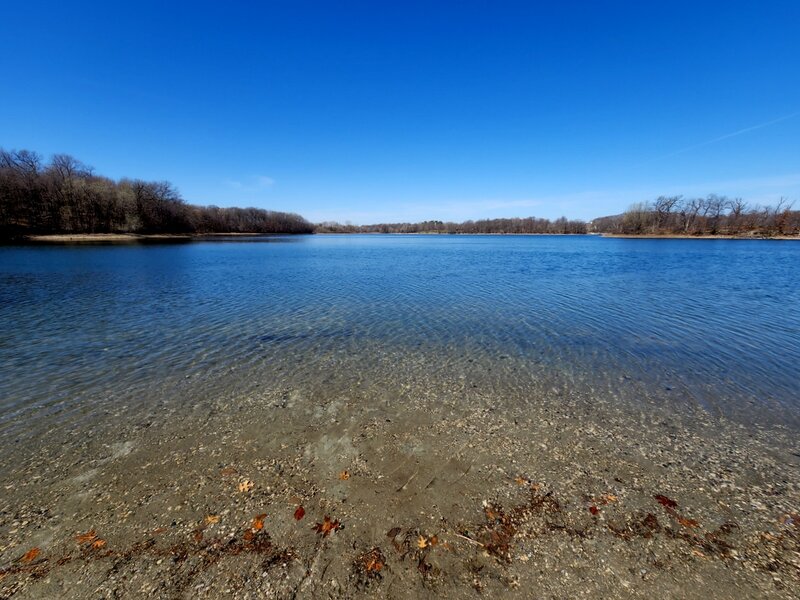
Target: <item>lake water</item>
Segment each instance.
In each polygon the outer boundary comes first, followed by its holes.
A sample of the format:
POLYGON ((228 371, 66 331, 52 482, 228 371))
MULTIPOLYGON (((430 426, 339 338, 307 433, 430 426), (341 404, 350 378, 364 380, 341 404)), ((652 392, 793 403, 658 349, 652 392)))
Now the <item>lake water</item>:
POLYGON ((357 387, 377 394, 414 385, 480 389, 497 395, 498 402, 542 402, 563 395, 645 409, 679 411, 690 405, 747 422, 756 419, 796 425, 800 396, 800 243, 778 241, 601 239, 597 237, 519 236, 373 236, 302 236, 152 245, 0 246, 0 431, 17 435, 75 425, 123 406, 135 411, 165 402, 179 407, 222 395, 249 394, 264 386, 303 387, 323 395, 357 387))

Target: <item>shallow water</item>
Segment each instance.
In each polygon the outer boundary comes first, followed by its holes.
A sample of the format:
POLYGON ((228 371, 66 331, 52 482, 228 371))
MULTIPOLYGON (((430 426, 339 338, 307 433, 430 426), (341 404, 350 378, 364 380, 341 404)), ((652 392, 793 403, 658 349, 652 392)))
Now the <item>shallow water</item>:
POLYGON ((344 360, 357 386, 379 390, 413 381, 449 382, 494 390, 508 402, 530 402, 561 390, 597 401, 679 410, 688 403, 728 416, 794 422, 800 403, 800 244, 776 241, 603 239, 595 237, 483 236, 304 236, 158 245, 1 247, 0 255, 0 427, 17 435, 86 419, 122 404, 137 406, 187 402, 231 392, 246 393, 265 383, 324 390, 334 386, 344 360))

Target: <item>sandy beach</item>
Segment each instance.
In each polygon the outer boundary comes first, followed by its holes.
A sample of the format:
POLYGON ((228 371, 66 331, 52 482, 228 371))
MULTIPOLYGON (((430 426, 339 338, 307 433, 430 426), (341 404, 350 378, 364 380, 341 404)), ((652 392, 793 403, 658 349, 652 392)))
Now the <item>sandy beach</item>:
POLYGON ((603 402, 587 404, 561 389, 549 399, 515 407, 471 385, 428 385, 368 394, 343 371, 323 397, 318 390, 274 388, 245 397, 220 398, 191 407, 167 406, 143 412, 121 410, 109 415, 97 432, 53 429, 48 436, 58 444, 20 439, 2 449, 2 596, 20 598, 62 597, 194 598, 239 597, 312 598, 528 597, 795 598, 800 588, 799 458, 791 433, 778 426, 752 429, 696 411, 630 413, 603 402))

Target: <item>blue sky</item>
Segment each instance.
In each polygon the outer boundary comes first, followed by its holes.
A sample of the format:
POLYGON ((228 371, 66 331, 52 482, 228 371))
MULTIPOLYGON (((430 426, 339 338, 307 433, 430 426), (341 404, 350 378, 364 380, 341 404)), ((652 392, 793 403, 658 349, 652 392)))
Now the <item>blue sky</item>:
POLYGON ((187 200, 198 204, 249 205, 298 212, 313 220, 368 222, 522 216, 589 218, 619 212, 633 202, 665 194, 727 194, 766 204, 785 196, 800 201, 800 1, 749 2, 333 2, 26 2, 5 3, 0 21, 0 146, 73 154, 107 176, 171 180, 187 200))

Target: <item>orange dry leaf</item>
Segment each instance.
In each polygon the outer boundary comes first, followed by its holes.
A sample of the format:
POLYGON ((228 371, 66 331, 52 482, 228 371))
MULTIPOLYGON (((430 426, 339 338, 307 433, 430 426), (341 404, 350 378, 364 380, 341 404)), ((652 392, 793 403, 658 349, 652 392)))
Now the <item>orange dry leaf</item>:
POLYGON ((326 515, 323 520, 323 523, 317 523, 314 528, 316 532, 321 534, 326 537, 336 530, 341 529, 341 523, 337 520, 333 520, 328 516, 326 515))
POLYGON ((427 547, 428 545, 428 541, 424 536, 420 535, 418 538, 417 542, 417 546, 419 549, 423 549, 427 547))
POLYGON ((305 513, 303 506, 298 506, 294 513, 294 519, 298 521, 302 519, 304 517, 305 513))
POLYGON ((519 475, 515 477, 515 481, 518 485, 523 486, 521 485, 526 485, 530 482, 527 479, 519 475))
POLYGON ((40 553, 40 549, 37 547, 33 547, 27 552, 22 556, 21 560, 27 563, 31 562, 37 558, 40 553))
POLYGON ((216 515, 207 515, 204 520, 205 524, 208 525, 212 525, 218 523, 220 520, 220 516, 216 515))
POLYGON ((238 485, 238 490, 243 493, 248 492, 252 490, 255 484, 250 480, 242 480, 238 485))
POLYGON ((676 518, 679 523, 684 527, 695 528, 699 527, 699 522, 693 519, 685 518, 677 514, 676 518))
POLYGON ((343 480, 348 480, 351 476, 349 472, 346 470, 344 470, 339 473, 339 479, 345 481, 343 480))
POLYGON ((76 541, 80 544, 85 544, 93 542, 97 537, 95 530, 92 529, 84 534, 80 534, 75 537, 76 541))
POLYGON ((615 502, 618 500, 618 496, 611 494, 605 494, 600 497, 599 503, 603 504, 607 504, 615 502))
POLYGON ((384 566, 384 563, 378 558, 373 557, 367 560, 366 568, 367 572, 380 572, 384 566))
POLYGON ((94 549, 99 549, 105 546, 106 545, 106 541, 102 539, 98 539, 93 542, 92 541, 91 547, 94 549))
POLYGON ((255 517, 252 523, 252 529, 255 531, 259 531, 263 529, 264 523, 264 518, 268 515, 264 514, 260 514, 255 517))

